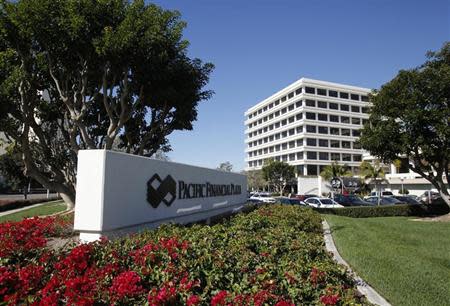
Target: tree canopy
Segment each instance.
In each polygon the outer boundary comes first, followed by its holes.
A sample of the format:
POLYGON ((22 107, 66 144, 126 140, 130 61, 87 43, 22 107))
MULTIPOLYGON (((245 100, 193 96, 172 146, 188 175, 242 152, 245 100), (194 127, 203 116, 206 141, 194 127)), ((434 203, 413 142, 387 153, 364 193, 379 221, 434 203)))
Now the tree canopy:
POLYGON ((58 191, 68 203, 73 205, 75 197, 77 151, 81 149, 112 149, 114 144, 129 153, 150 156, 159 150, 167 151, 171 148, 166 136, 177 130, 192 130, 192 122, 196 120, 198 103, 211 97, 212 91, 204 89, 214 65, 187 56, 188 42, 182 37, 185 24, 177 11, 164 10, 157 6, 140 0, 131 2, 123 0, 30 0, 8 1, 2 0, 0 7, 0 128, 22 153, 27 175, 31 176, 47 188, 58 191))
POLYGON ((263 177, 269 184, 274 186, 278 192, 282 195, 286 185, 290 183, 294 180, 295 176, 295 167, 290 165, 287 163, 281 161, 277 161, 272 159, 267 160, 262 168, 263 177))
POLYGON ((216 168, 219 170, 225 171, 227 172, 231 172, 233 169, 233 165, 228 161, 220 163, 219 167, 216 168))
POLYGON ((348 165, 347 164, 341 165, 338 162, 334 161, 329 165, 325 166, 323 170, 321 171, 320 175, 324 180, 328 181, 335 177, 351 176, 352 174, 348 165))
POLYGON ((368 123, 364 126, 360 140, 362 147, 384 162, 390 163, 398 159, 405 158, 409 159, 409 168, 430 181, 441 194, 446 202, 450 205, 448 189, 450 181, 449 173, 450 165, 450 42, 446 42, 440 51, 427 53, 427 61, 422 65, 414 69, 400 71, 396 77, 371 95, 372 106, 368 123), (443 180, 444 175, 447 182, 443 180))

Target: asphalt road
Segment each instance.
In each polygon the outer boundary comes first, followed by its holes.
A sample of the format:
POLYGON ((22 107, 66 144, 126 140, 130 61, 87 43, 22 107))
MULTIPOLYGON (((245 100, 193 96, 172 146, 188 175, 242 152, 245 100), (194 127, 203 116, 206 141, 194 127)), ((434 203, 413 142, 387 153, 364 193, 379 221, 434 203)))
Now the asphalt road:
MULTIPOLYGON (((5 199, 17 200, 24 199, 24 198, 23 194, 0 194, 0 199, 4 200, 5 199)), ((47 196, 46 192, 42 194, 28 194, 28 199, 38 199, 40 198, 45 199, 47 196)), ((56 193, 52 193, 51 192, 50 197, 55 197, 56 195, 56 193)))

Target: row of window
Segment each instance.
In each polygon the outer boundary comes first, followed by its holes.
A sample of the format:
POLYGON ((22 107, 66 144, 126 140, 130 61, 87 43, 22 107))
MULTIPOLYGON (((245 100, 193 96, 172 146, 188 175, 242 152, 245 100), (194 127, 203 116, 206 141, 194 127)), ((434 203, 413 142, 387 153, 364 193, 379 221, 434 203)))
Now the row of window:
MULTIPOLYGON (((321 88, 305 87, 305 93, 317 95, 322 96, 327 96, 337 98, 345 99, 349 99, 355 101, 359 101, 368 102, 368 96, 366 95, 350 94, 346 92, 340 92, 333 90, 329 90, 321 88)), ((250 119, 280 104, 302 93, 303 89, 302 87, 297 89, 267 105, 259 109, 248 115, 248 119, 250 119)))
MULTIPOLYGON (((256 121, 249 124, 248 127, 249 129, 261 124, 295 109, 300 107, 304 104, 310 107, 316 107, 320 108, 337 110, 350 112, 357 113, 368 113, 369 110, 368 107, 353 106, 346 104, 333 103, 329 103, 324 101, 306 100, 300 100, 282 109, 269 114, 266 116, 256 121)), ((332 116, 337 117, 339 116, 333 115, 329 115, 332 116)))
MULTIPOLYGON (((305 129, 307 133, 312 133, 325 135, 342 136, 347 136, 360 137, 360 130, 355 129, 343 128, 331 127, 310 125, 306 125, 305 129)), ((273 134, 257 140, 252 141, 248 143, 248 147, 251 147, 267 143, 281 139, 298 134, 303 133, 303 127, 304 126, 300 125, 295 128, 290 129, 279 133, 273 134)))
MULTIPOLYGON (((288 154, 281 155, 273 157, 275 160, 280 161, 287 162, 289 161, 304 160, 306 156, 307 161, 308 160, 335 161, 360 162, 362 161, 362 155, 360 154, 337 153, 321 152, 309 151, 304 152, 300 152, 288 154)), ((254 161, 249 161, 248 164, 249 167, 263 166, 267 159, 261 159, 254 161)))
POLYGON ((303 138, 299 138, 299 139, 272 146, 251 151, 248 152, 248 157, 250 158, 275 152, 277 152, 294 148, 307 146, 314 147, 331 148, 354 149, 361 149, 361 145, 357 142, 329 139, 303 138))
MULTIPOLYGON (((359 125, 364 125, 367 121, 367 119, 363 119, 355 117, 342 116, 319 113, 305 112, 305 118, 309 120, 316 120, 324 122, 329 122, 346 124, 359 125)), ((248 139, 256 136, 278 128, 296 122, 294 121, 299 121, 303 119, 303 113, 298 113, 298 114, 282 120, 273 123, 263 128, 261 128, 252 132, 248 133, 248 139)))

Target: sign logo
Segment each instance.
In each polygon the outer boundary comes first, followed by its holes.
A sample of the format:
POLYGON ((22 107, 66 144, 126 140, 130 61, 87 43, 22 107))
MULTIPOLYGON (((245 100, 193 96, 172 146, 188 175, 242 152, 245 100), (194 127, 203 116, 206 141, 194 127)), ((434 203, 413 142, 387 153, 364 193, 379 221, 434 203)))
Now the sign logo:
POLYGON ((154 174, 147 182, 147 201, 152 207, 157 208, 161 202, 168 206, 172 204, 176 198, 176 182, 169 174, 163 181, 158 174, 154 174))

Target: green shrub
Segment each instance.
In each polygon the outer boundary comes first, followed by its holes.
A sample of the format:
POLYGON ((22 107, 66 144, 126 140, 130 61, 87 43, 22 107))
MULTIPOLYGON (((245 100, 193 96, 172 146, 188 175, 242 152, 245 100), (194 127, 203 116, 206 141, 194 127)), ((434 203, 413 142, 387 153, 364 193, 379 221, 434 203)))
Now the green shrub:
POLYGON ((408 205, 404 204, 400 205, 378 206, 368 206, 337 208, 326 208, 314 209, 321 213, 328 214, 357 218, 377 217, 400 216, 424 216, 441 215, 449 213, 449 207, 444 203, 435 203, 437 204, 427 205, 423 204, 419 205, 408 205))

